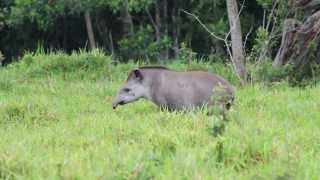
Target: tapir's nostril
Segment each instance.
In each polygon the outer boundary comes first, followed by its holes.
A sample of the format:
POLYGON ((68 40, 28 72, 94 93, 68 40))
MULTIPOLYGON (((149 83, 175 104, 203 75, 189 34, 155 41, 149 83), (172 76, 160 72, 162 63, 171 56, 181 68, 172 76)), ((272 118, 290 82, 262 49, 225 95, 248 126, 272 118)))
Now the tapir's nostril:
POLYGON ((125 101, 121 101, 119 102, 113 103, 112 105, 113 109, 116 109, 118 105, 124 105, 125 103, 125 101))
POLYGON ((119 103, 112 103, 112 108, 115 109, 116 109, 116 108, 118 104, 119 103))
POLYGON ((112 108, 115 109, 117 108, 119 104, 117 103, 115 104, 114 105, 113 103, 112 108))

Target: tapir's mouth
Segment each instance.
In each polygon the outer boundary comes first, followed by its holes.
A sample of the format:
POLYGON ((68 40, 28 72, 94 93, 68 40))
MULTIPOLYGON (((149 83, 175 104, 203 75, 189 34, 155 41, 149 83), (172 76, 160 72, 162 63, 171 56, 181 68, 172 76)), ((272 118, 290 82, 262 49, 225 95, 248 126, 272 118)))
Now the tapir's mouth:
POLYGON ((125 101, 121 101, 117 104, 122 105, 126 104, 125 103, 125 101))
POLYGON ((113 105, 113 109, 116 109, 118 105, 122 105, 126 104, 125 101, 121 101, 113 105))

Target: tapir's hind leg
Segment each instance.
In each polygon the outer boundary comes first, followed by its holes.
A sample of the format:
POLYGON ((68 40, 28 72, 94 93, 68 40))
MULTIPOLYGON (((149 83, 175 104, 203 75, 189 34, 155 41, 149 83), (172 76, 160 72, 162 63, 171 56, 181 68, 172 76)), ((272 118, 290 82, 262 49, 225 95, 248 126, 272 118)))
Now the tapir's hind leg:
POLYGON ((215 115, 218 117, 213 126, 213 135, 216 136, 217 136, 223 133, 225 129, 225 125, 228 120, 227 116, 226 115, 227 112, 230 108, 232 104, 233 100, 233 96, 230 95, 225 92, 219 92, 215 91, 210 99, 209 104, 208 102, 209 115, 215 115))
POLYGON ((210 99, 209 104, 208 102, 209 115, 216 115, 221 116, 223 120, 227 120, 226 113, 231 107, 231 106, 233 103, 233 96, 229 95, 224 92, 222 93, 214 93, 210 99))
POLYGON ((225 105, 221 104, 217 104, 213 105, 214 104, 210 103, 208 105, 208 116, 214 116, 212 115, 219 116, 224 120, 226 120, 226 113, 227 109, 226 109, 225 105))

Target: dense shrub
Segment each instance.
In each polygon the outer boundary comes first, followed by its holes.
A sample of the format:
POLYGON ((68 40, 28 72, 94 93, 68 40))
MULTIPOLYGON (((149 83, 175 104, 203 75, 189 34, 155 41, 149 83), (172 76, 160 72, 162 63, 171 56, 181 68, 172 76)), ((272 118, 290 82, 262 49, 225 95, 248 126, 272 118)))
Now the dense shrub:
POLYGON ((265 61, 257 65, 254 65, 248 66, 248 68, 250 72, 250 81, 254 83, 259 82, 264 82, 269 83, 282 81, 287 79, 291 71, 291 67, 289 66, 281 67, 277 68, 273 67, 271 61, 265 61))
MULTIPOLYGON (((120 81, 124 80, 130 71, 131 69, 141 66, 149 65, 142 62, 138 62, 130 61, 125 64, 115 64, 110 56, 105 55, 102 51, 98 50, 87 52, 75 52, 70 55, 62 52, 54 52, 46 53, 40 50, 35 53, 26 53, 19 62, 8 65, 3 71, 0 71, 3 75, 0 79, 0 84, 3 85, 0 89, 4 90, 9 89, 12 83, 20 79, 24 80, 32 78, 41 78, 46 77, 50 78, 57 77, 67 80, 99 80, 120 81), (10 74, 4 74, 10 69, 10 74)), ((175 70, 183 71, 194 70, 202 70, 211 72, 222 76, 237 85, 238 80, 233 71, 232 65, 220 63, 211 63, 205 60, 193 60, 191 63, 186 60, 177 59, 163 64, 161 64, 175 70)))
MULTIPOLYGON (((88 52, 81 51, 72 53, 70 55, 63 52, 52 52, 46 53, 39 49, 36 53, 26 53, 20 61, 9 65, 0 71, 0 91, 10 91, 13 85, 21 80, 27 80, 31 78, 41 78, 45 77, 50 78, 61 78, 65 80, 91 80, 96 81, 100 80, 115 81, 123 81, 131 70, 140 66, 150 65, 142 61, 130 61, 125 64, 120 63, 115 63, 110 56, 106 55, 101 50, 96 50, 88 52)), ((320 69, 318 64, 312 64, 307 72, 311 72, 302 79, 297 78, 295 70, 289 65, 278 68, 273 67, 271 59, 265 59, 258 63, 248 63, 247 67, 249 74, 249 81, 252 83, 257 83, 261 82, 269 84, 274 82, 287 81, 294 86, 303 86, 317 83, 320 78, 320 69)), ((184 71, 199 70, 211 72, 219 75, 230 81, 234 85, 239 85, 239 78, 235 75, 233 65, 228 63, 212 63, 205 59, 195 59, 191 60, 185 59, 175 59, 177 60, 163 61, 162 65, 166 66, 173 70, 184 71)))
POLYGON ((159 42, 155 41, 154 37, 153 36, 154 32, 150 26, 145 27, 147 28, 140 28, 136 33, 131 36, 126 37, 122 39, 119 43, 121 55, 124 59, 145 59, 148 61, 152 60, 156 60, 159 56, 161 52, 167 48, 171 47, 171 41, 169 37, 165 36, 161 38, 159 42))
POLYGON ((86 53, 79 53, 75 52, 70 55, 61 52, 45 54, 46 53, 33 54, 29 53, 24 56, 21 60, 20 67, 25 68, 27 74, 32 77, 40 76, 45 75, 65 73, 75 73, 88 72, 87 76, 93 75, 89 72, 97 72, 105 70, 109 66, 111 62, 111 57, 104 55, 101 51, 97 51, 93 51, 86 53))
MULTIPOLYGON (((112 62, 111 57, 106 55, 100 50, 97 50, 89 52, 74 52, 70 55, 62 52, 54 52, 46 53, 42 52, 30 53, 26 53, 19 62, 8 65, 6 69, 11 69, 11 76, 16 76, 10 78, 14 79, 23 79, 32 78, 51 77, 55 76, 64 78, 65 79, 89 79, 96 80, 100 78, 105 78, 111 75, 112 67, 112 62), (17 72, 14 75, 13 72, 17 72)), ((4 83, 6 81, 0 81, 0 83, 4 83)))
POLYGON ((250 79, 251 83, 256 83, 260 82, 269 84, 272 83, 277 82, 286 81, 292 86, 305 86, 317 84, 320 78, 320 67, 318 64, 314 63, 309 66, 308 66, 304 68, 308 68, 307 73, 303 74, 300 74, 292 65, 288 64, 284 66, 280 67, 273 67, 271 61, 267 60, 263 62, 256 65, 249 65, 248 67, 250 74, 250 79))

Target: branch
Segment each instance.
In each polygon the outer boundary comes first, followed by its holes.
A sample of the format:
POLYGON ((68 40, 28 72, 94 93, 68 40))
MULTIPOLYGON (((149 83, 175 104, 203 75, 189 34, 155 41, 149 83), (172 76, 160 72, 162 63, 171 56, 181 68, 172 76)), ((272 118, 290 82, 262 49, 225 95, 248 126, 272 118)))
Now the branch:
POLYGON ((231 33, 231 31, 234 27, 236 22, 237 22, 240 17, 241 12, 242 13, 244 6, 244 2, 245 4, 246 0, 244 0, 237 15, 237 16, 236 20, 235 20, 233 25, 231 26, 229 31, 225 37, 225 40, 227 40, 231 33))
POLYGON ((148 9, 145 9, 146 13, 147 13, 148 17, 150 20, 156 31, 157 30, 159 29, 153 18, 148 9))
POLYGON ((279 0, 275 0, 277 1, 274 3, 269 16, 268 19, 268 21, 265 29, 268 30, 270 26, 272 18, 273 16, 274 18, 274 12, 279 2, 279 0))
POLYGON ((210 31, 208 27, 199 19, 199 17, 193 14, 188 12, 188 11, 181 9, 180 10, 188 15, 192 16, 193 18, 197 20, 200 25, 212 36, 217 39, 223 41, 225 41, 225 39, 220 37, 212 32, 213 31, 210 31))
POLYGON ((243 45, 244 49, 245 49, 248 38, 251 34, 253 30, 253 26, 251 26, 250 29, 245 38, 245 40, 243 45))
MULTIPOLYGON (((199 17, 185 10, 181 9, 179 10, 181 11, 197 20, 198 23, 213 37, 224 42, 227 49, 228 54, 232 63, 234 69, 236 69, 235 64, 232 53, 230 48, 231 46, 229 42, 228 43, 228 39, 231 33, 231 30, 234 28, 235 24, 235 23, 233 24, 230 28, 229 32, 226 34, 224 38, 220 37, 210 30, 199 18, 199 17)), ((238 20, 242 11, 244 7, 244 2, 245 4, 246 0, 244 0, 239 11, 235 22, 238 20)), ((238 73, 235 73, 240 80, 242 80, 238 73)))

